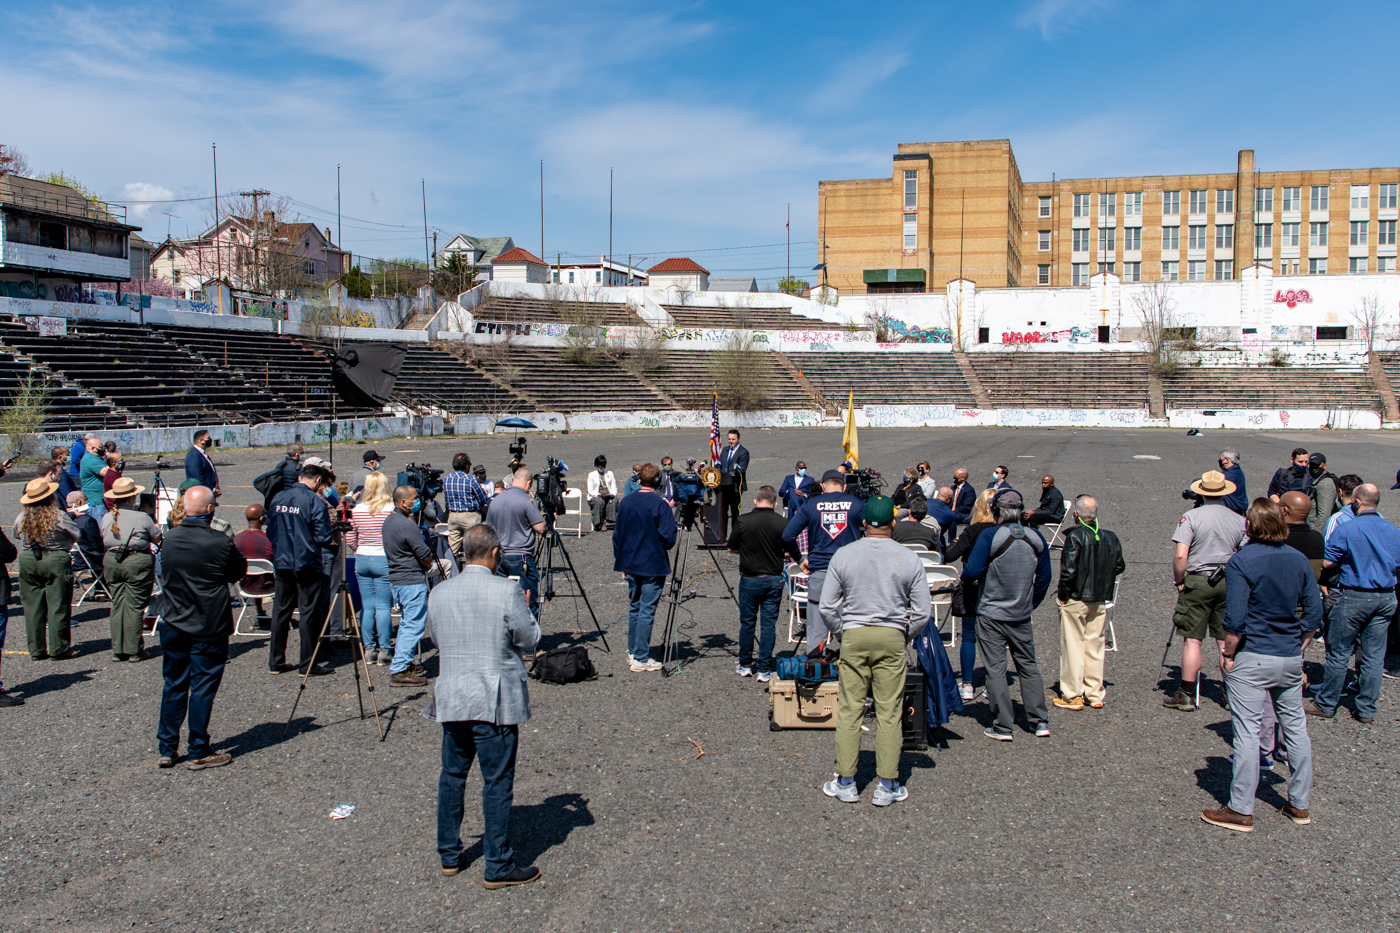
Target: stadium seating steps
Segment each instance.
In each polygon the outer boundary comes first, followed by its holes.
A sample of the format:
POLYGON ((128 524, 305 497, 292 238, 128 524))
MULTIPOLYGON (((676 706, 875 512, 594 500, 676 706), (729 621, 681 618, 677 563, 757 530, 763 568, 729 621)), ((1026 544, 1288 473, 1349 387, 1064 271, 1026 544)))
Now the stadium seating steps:
POLYGON ((855 404, 922 405, 943 404, 966 408, 976 408, 976 400, 955 358, 947 353, 888 354, 878 353, 791 353, 788 358, 801 372, 830 402, 844 407, 849 392, 853 390, 855 404))
MULTIPOLYGON (((1318 409, 1341 408, 1381 411, 1380 393, 1368 374, 1352 368, 1311 368, 1291 367, 1221 368, 1188 366, 1163 377, 1163 392, 1168 409, 1318 409)), ((1389 362, 1385 368, 1392 379, 1400 375, 1389 362)))
POLYGON ((488 298, 470 311, 476 320, 507 322, 582 323, 604 326, 646 326, 644 322, 630 306, 620 303, 581 301, 563 297, 557 300, 549 300, 524 297, 497 297, 488 298))
POLYGON ((1148 406, 1148 371, 1145 355, 1122 353, 1046 353, 1009 351, 994 353, 971 353, 966 356, 995 408, 1139 409, 1148 406))
MULTIPOLYGON (((712 392, 726 381, 724 354, 704 351, 667 351, 664 365, 646 375, 685 410, 709 409, 713 398, 712 392)), ((750 406, 762 409, 814 409, 818 406, 812 396, 780 362, 775 354, 765 352, 755 356, 753 363, 747 363, 743 381, 748 389, 746 397, 750 406)), ((721 390, 720 405, 726 408, 725 393, 721 390)))
POLYGON ((723 307, 664 305, 665 310, 671 315, 676 327, 684 329, 737 328, 759 330, 827 330, 840 329, 837 325, 817 319, 798 315, 783 309, 758 309, 738 307, 723 307))

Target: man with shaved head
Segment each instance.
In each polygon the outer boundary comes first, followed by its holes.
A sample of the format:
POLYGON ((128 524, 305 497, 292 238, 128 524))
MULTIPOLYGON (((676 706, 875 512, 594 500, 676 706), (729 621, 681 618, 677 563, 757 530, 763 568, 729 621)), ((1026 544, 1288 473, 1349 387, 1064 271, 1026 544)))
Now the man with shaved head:
POLYGON ((1056 488, 1054 476, 1047 474, 1042 477, 1042 493, 1038 507, 1032 511, 1028 510, 1024 514, 1025 523, 1033 528, 1046 524, 1060 524, 1065 517, 1066 509, 1063 494, 1056 488))
POLYGON ((395 487, 392 494, 394 509, 387 515, 381 528, 381 536, 388 568, 392 597, 402 608, 400 625, 390 672, 390 684, 399 687, 420 687, 428 684, 422 668, 415 661, 417 646, 425 630, 428 598, 427 580, 424 571, 434 566, 433 556, 413 515, 417 508, 418 492, 414 486, 405 484, 395 487))
POLYGON ((1374 484, 1359 485, 1352 494, 1356 518, 1336 528, 1326 544, 1324 567, 1340 566, 1338 600, 1329 619, 1326 640, 1326 662, 1323 682, 1305 708, 1307 714, 1326 719, 1336 717, 1348 660, 1359 645, 1361 653, 1360 689, 1355 701, 1354 716, 1360 723, 1372 723, 1380 690, 1389 623, 1396 610, 1395 582, 1400 563, 1400 531, 1378 513, 1379 491, 1374 484))
POLYGON ((969 523, 972 510, 976 502, 977 492, 968 481, 969 474, 967 468, 957 468, 954 472, 954 481, 951 488, 952 496, 952 507, 954 520, 949 533, 950 539, 956 535, 958 525, 964 525, 969 523))
POLYGON ((1087 705, 1096 710, 1105 703, 1103 633, 1106 617, 1105 603, 1113 598, 1115 581, 1126 569, 1121 545, 1115 534, 1101 528, 1098 520, 1096 499, 1082 495, 1074 505, 1075 523, 1065 535, 1057 597, 1061 615, 1060 660, 1060 696, 1054 697, 1054 705, 1060 709, 1081 710, 1087 705))
POLYGON ((1309 526, 1308 521, 1313 502, 1308 494, 1296 491, 1289 491, 1280 496, 1279 503, 1288 527, 1289 535, 1286 544, 1303 554, 1309 561, 1313 569, 1315 578, 1319 577, 1322 571, 1325 543, 1323 535, 1309 526))

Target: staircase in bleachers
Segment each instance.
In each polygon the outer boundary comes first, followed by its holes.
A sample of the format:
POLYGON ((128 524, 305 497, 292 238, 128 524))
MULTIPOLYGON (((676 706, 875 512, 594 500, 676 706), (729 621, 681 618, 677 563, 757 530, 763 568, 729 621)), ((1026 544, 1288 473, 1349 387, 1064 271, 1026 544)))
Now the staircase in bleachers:
MULTIPOLYGON (((1264 409, 1344 409, 1382 411, 1380 395, 1368 373, 1354 368, 1271 367, 1241 368, 1187 367, 1163 377, 1163 392, 1168 409, 1212 410, 1253 408, 1264 409)), ((1387 374, 1391 373, 1394 363, 1386 363, 1387 374)))
POLYGON ((794 314, 784 309, 759 308, 664 305, 665 310, 671 315, 677 328, 690 329, 725 328, 759 330, 804 330, 825 331, 843 329, 838 325, 812 318, 794 314))
POLYGON ((618 303, 565 300, 548 300, 517 296, 511 297, 492 296, 470 311, 476 320, 509 322, 574 323, 589 323, 604 326, 645 326, 644 322, 629 305, 618 303))
MULTIPOLYGON (((665 364, 646 375, 685 410, 703 410, 711 407, 713 390, 723 377, 715 372, 723 354, 703 351, 668 351, 665 355, 665 364)), ((822 407, 778 360, 776 354, 764 352, 755 355, 753 368, 748 370, 745 381, 760 389, 755 395, 758 408, 815 410, 822 407)), ((725 407, 724 396, 721 392, 721 407, 725 407)))
POLYGON ((857 405, 883 404, 906 405, 946 404, 964 408, 976 408, 976 401, 957 362, 950 353, 791 353, 787 356, 824 397, 843 408, 851 390, 857 405))
MULTIPOLYGON (((42 387, 46 388, 44 431, 53 433, 80 432, 128 427, 128 419, 115 411, 110 403, 80 393, 79 389, 62 384, 57 377, 35 371, 34 388, 42 387)), ((34 370, 31 365, 19 359, 12 353, 0 352, 0 406, 9 406, 20 388, 22 380, 34 370)))
POLYGON ((411 343, 406 357, 395 384, 394 394, 415 410, 433 410, 450 415, 473 413, 509 413, 532 409, 528 401, 516 393, 502 388, 496 383, 448 352, 411 343))
POLYGON ((1139 409, 1148 406, 1148 374, 1146 358, 1143 354, 1117 353, 1045 353, 1012 351, 992 353, 971 353, 966 356, 995 408, 1139 409))
POLYGON ((530 397, 545 410, 571 412, 651 410, 671 410, 674 404, 610 358, 600 355, 594 362, 587 364, 569 362, 558 348, 512 346, 508 358, 481 360, 477 364, 517 391, 530 397))

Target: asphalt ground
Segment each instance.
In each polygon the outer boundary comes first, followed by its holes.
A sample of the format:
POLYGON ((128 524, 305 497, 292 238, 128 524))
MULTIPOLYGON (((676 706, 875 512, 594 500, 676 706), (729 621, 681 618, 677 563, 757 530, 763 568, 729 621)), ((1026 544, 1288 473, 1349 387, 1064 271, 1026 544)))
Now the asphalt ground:
MULTIPOLYGON (((1230 725, 1212 663, 1201 710, 1185 714, 1160 705, 1181 653, 1174 645, 1165 679, 1157 676, 1173 603, 1169 536, 1185 506, 1178 492, 1227 446, 1240 449, 1255 494, 1295 445, 1325 450, 1335 471, 1392 482, 1400 437, 1372 432, 1205 433, 1058 429, 863 430, 864 462, 891 477, 925 457, 941 479, 964 464, 981 484, 1001 462, 1029 496, 1046 470, 1067 494, 1096 494, 1104 525, 1122 536, 1128 562, 1115 622, 1122 650, 1107 657, 1108 702, 1102 711, 1051 711, 1051 738, 1020 731, 1009 745, 982 738, 989 707, 979 699, 940 733, 940 745, 902 758, 910 799, 886 809, 872 808, 873 732, 860 756, 861 806, 844 805, 820 794, 834 757, 831 731, 769 731, 764 687, 735 675, 737 612, 722 598, 688 600, 682 611, 685 669, 669 679, 626 671, 625 589, 611 569, 610 534, 566 538, 613 651, 605 652, 578 602, 561 597, 545 608, 545 646, 583 640, 603 675, 593 683, 530 687, 535 718, 522 728, 512 832, 519 861, 543 868, 542 882, 494 893, 481 888, 479 780, 469 780, 464 834, 472 864, 457 878, 441 878, 434 842, 440 728, 420 717, 430 691, 388 687, 386 667, 372 669, 387 741, 358 717, 353 678, 343 654, 334 675, 311 681, 289 734, 283 732, 299 681, 266 674, 265 638, 236 638, 212 722, 216 747, 234 754, 232 766, 205 772, 155 769, 160 663, 111 663, 105 604, 83 605, 75 632, 77 660, 30 662, 16 599, 5 647, 3 682, 27 704, 0 713, 0 929, 257 931, 507 929, 602 931, 719 930, 1378 930, 1397 926, 1395 851, 1400 848, 1396 686, 1386 680, 1374 725, 1344 717, 1309 725, 1317 757, 1312 826, 1297 827, 1281 816, 1286 766, 1263 776, 1254 834, 1240 835, 1202 824, 1198 812, 1228 799, 1230 725), (358 808, 348 820, 327 819, 341 802, 358 808)), ((706 433, 638 431, 531 437, 529 463, 560 455, 579 484, 597 452, 624 474, 631 461, 706 455, 706 433)), ((796 429, 745 431, 753 483, 778 483, 799 456, 817 473, 839 460, 840 432, 796 429)), ((503 473, 505 438, 384 441, 389 467, 411 460, 445 466, 459 448, 503 473)), ((257 500, 250 479, 274 460, 270 451, 215 451, 229 507, 257 500)), ((1050 599, 1035 614, 1037 648, 1048 691, 1057 680, 1058 616, 1050 599)), ((719 598, 725 590, 706 555, 692 555, 693 591, 719 598)), ((365 448, 350 446, 336 457, 347 475, 365 448)), ((128 465, 146 483, 150 457, 128 465)), ((1321 653, 1309 653, 1308 671, 1320 675, 1321 653)), ((10 475, 0 495, 19 497, 10 475)), ((1400 508, 1387 490, 1381 510, 1400 508)), ((720 558, 733 581, 737 562, 720 558)))

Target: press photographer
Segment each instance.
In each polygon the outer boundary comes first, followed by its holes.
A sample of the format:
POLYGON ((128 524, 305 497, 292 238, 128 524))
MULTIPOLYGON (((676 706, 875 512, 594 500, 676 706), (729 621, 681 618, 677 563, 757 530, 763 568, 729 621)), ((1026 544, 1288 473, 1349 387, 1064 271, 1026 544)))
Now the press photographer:
POLYGON ((390 684, 396 686, 423 686, 427 684, 421 668, 414 661, 418 643, 425 631, 428 591, 425 571, 433 566, 433 556, 425 543, 421 527, 411 518, 417 510, 418 492, 412 485, 404 484, 395 488, 393 495, 395 510, 385 517, 381 530, 381 536, 388 567, 393 599, 402 607, 399 630, 390 669, 390 684))
POLYGON ((677 527, 673 512, 657 491, 660 485, 660 470, 649 462, 639 469, 639 492, 624 498, 618 509, 617 524, 613 533, 614 570, 623 574, 628 586, 629 598, 628 637, 629 669, 634 672, 661 671, 662 664, 650 658, 651 634, 656 610, 670 567, 667 552, 677 541, 677 527))
POLYGON ((328 595, 321 550, 335 548, 335 536, 322 492, 335 482, 335 474, 318 463, 303 465, 296 484, 273 497, 268 517, 268 536, 273 542, 275 577, 274 606, 269 648, 269 670, 273 675, 299 669, 313 676, 328 674, 332 670, 324 664, 308 667, 327 608, 328 595), (298 666, 286 662, 286 645, 294 610, 299 612, 300 657, 298 666))
POLYGON ((502 554, 497 573, 501 576, 519 576, 521 589, 525 591, 530 609, 539 618, 538 570, 534 556, 537 535, 547 530, 544 516, 531 494, 533 475, 527 466, 522 463, 514 470, 511 485, 491 500, 488 519, 500 538, 502 554))

